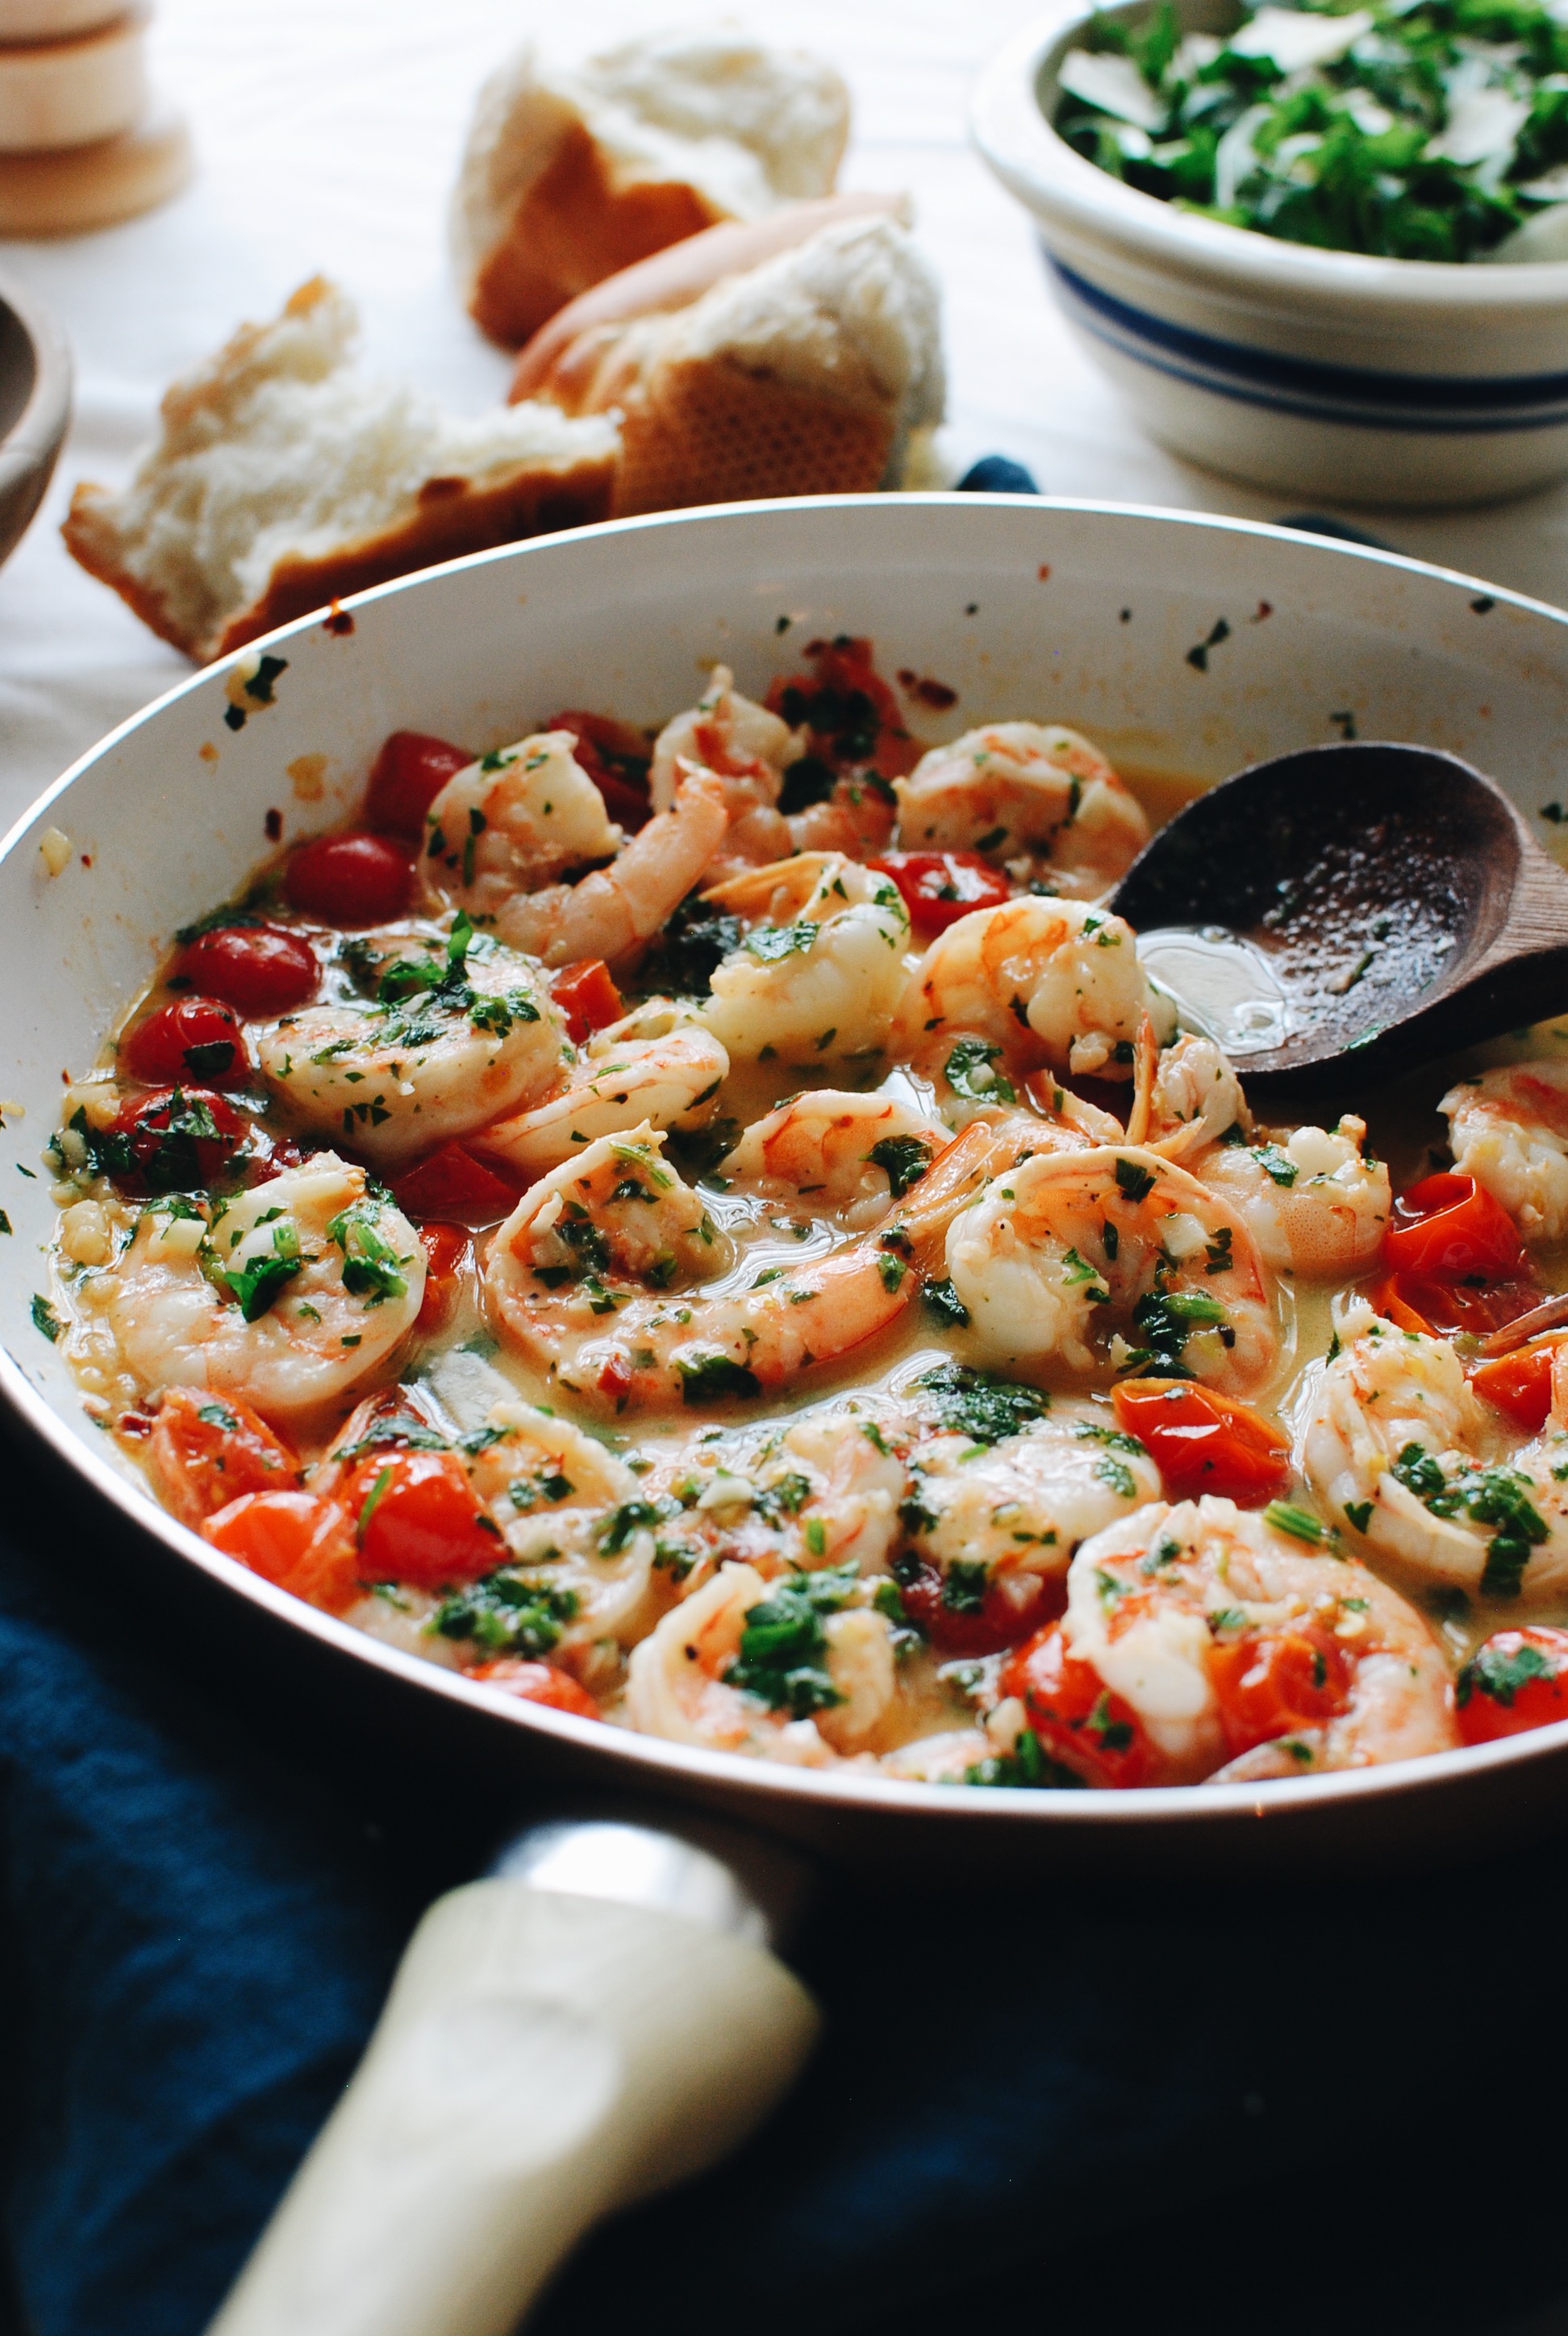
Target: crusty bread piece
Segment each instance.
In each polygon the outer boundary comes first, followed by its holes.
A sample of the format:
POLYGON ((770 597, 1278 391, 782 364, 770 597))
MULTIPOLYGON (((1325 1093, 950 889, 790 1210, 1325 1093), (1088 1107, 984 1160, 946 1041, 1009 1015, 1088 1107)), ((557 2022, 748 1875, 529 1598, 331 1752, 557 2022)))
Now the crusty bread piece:
POLYGON ((505 346, 518 346, 570 298, 619 269, 721 220, 758 219, 782 202, 830 192, 849 132, 849 94, 839 74, 821 61, 724 29, 645 35, 569 72, 546 65, 531 44, 520 50, 482 89, 451 210, 453 252, 468 307, 484 331, 505 346))
POLYGON ((568 418, 556 406, 532 403, 472 418, 448 414, 404 385, 365 377, 348 362, 357 318, 343 293, 319 277, 298 288, 274 322, 241 327, 222 350, 170 387, 163 401, 161 431, 122 493, 79 484, 63 533, 77 561, 115 589, 155 631, 199 660, 219 655, 333 599, 461 553, 606 517, 610 504, 618 440, 613 421, 568 418))
POLYGON ((613 508, 619 516, 710 501, 867 490, 901 483, 911 435, 941 421, 944 393, 938 286, 933 271, 898 221, 882 212, 838 219, 757 265, 726 276, 673 313, 663 304, 664 271, 696 281, 703 272, 674 252, 638 269, 644 300, 617 297, 609 285, 591 297, 602 316, 569 339, 551 332, 545 363, 526 350, 511 391, 552 399, 575 416, 618 411, 623 440, 613 508))

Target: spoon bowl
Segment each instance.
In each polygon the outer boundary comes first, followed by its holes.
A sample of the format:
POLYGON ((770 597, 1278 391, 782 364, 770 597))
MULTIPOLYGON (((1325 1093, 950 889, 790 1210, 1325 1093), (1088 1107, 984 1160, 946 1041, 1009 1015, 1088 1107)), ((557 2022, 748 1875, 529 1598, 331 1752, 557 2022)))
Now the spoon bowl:
POLYGON ((1193 801, 1153 838, 1118 886, 1110 905, 1138 930, 1140 957, 1193 1020, 1219 1041, 1247 1079, 1289 1080, 1302 1090, 1339 1088, 1387 1077, 1568 1007, 1568 878, 1533 839, 1520 812, 1495 784, 1455 755, 1411 745, 1351 742, 1302 750, 1254 764, 1193 801))

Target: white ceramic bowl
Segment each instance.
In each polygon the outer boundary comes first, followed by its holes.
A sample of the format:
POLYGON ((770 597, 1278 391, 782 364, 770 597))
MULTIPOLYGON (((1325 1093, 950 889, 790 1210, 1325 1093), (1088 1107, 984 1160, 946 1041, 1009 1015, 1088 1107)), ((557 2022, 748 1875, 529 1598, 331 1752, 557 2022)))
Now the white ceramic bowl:
MULTIPOLYGON (((1127 186, 1078 155, 1054 131, 1059 60, 1084 38, 1091 11, 1059 9, 1017 34, 982 75, 973 97, 973 131, 986 161, 1036 219, 1047 264, 1066 315, 1157 439, 1213 469, 1309 498, 1386 504, 1438 505, 1506 497, 1568 473, 1568 262, 1437 264, 1318 250, 1191 214, 1127 186)), ((1221 32, 1236 21, 1227 0, 1175 0, 1185 29, 1221 32)), ((1148 0, 1126 0, 1105 12, 1123 21, 1145 16, 1148 0)))
POLYGON ((619 523, 508 547, 384 587, 351 601, 352 632, 308 618, 180 686, 115 732, 56 784, 0 845, 0 1198, 14 1232, 0 1241, 0 1396, 121 1514, 114 1562, 200 1603, 209 1640, 225 1616, 255 1662, 307 1666, 315 1689, 355 1712, 394 1699, 405 1734, 420 1718, 482 1732, 486 1775, 526 1750, 609 1787, 674 1790, 806 1835, 837 1856, 906 1855, 950 1874, 1017 1860, 1182 1864, 1440 1854, 1558 1822, 1568 1806, 1568 1723, 1507 1743, 1399 1767, 1246 1786, 1098 1794, 964 1791, 784 1768, 641 1737, 525 1704, 390 1649, 293 1600, 214 1551, 152 1503, 88 1419, 65 1362, 32 1319, 55 1214, 39 1158, 57 1117, 63 1073, 83 1069, 177 925, 233 894, 281 833, 291 840, 346 814, 387 732, 414 726, 483 749, 518 735, 559 704, 589 705, 647 724, 689 702, 711 662, 723 658, 754 693, 813 635, 870 634, 885 672, 912 667, 959 693, 930 735, 1019 715, 1078 723, 1125 765, 1213 780, 1259 756, 1359 732, 1450 748, 1495 774, 1530 814, 1561 796, 1568 729, 1568 615, 1412 561, 1222 518, 1021 498, 932 494, 750 504, 619 523), (229 727, 239 675, 264 652, 280 660, 271 703, 229 727), (51 877, 39 845, 51 828, 71 840, 63 871, 51 877))

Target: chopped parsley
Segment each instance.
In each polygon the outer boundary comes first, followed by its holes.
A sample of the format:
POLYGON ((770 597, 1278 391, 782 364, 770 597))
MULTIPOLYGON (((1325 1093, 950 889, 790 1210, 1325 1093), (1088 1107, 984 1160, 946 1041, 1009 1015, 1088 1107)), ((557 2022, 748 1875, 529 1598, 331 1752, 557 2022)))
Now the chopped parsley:
POLYGON ((893 1200, 899 1199, 928 1172, 932 1157, 932 1145, 929 1139, 913 1136, 883 1137, 872 1146, 867 1155, 870 1163, 882 1169, 888 1178, 893 1200))
POLYGON ((1017 1101, 1016 1089, 1003 1073, 991 1067, 1002 1055, 1002 1047, 977 1037, 959 1038, 950 1053, 943 1069, 953 1092, 972 1101, 1009 1105, 1017 1101))
POLYGON ((455 1640, 472 1640, 493 1654, 514 1654, 536 1658, 549 1654, 560 1641, 562 1625, 576 1618, 579 1601, 574 1591, 555 1590, 531 1581, 511 1569, 502 1568, 445 1597, 428 1626, 438 1634, 455 1640))
POLYGON ((950 1362, 922 1374, 915 1383, 929 1398, 929 1407, 940 1427, 967 1436, 972 1443, 989 1445, 1018 1433, 1047 1413, 1051 1397, 1038 1388, 950 1362))
POLYGON ((378 1209, 370 1202, 358 1202, 337 1215, 326 1227, 327 1236, 344 1253, 343 1283, 349 1294, 365 1298, 369 1309, 407 1293, 407 1281, 400 1269, 411 1260, 400 1257, 378 1229, 378 1209))
POLYGON ((829 1676, 823 1615, 840 1610, 852 1593, 859 1572, 855 1561, 842 1566, 812 1573, 795 1572, 774 1587, 768 1599, 752 1607, 745 1616, 738 1652, 726 1674, 726 1682, 757 1698, 774 1710, 787 1710, 794 1718, 801 1718, 844 1701, 829 1676))
POLYGON ((1505 1708, 1512 1708, 1518 1691, 1534 1680, 1555 1677, 1554 1665, 1540 1649, 1525 1640, 1508 1652, 1492 1644, 1485 1645, 1460 1669, 1456 1685, 1456 1704, 1463 1709, 1478 1692, 1505 1708))

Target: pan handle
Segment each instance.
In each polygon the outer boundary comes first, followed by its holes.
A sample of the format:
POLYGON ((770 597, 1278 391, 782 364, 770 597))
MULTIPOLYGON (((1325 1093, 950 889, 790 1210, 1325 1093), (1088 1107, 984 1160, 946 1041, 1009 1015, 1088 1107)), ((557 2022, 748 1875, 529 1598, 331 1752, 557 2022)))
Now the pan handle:
POLYGON ((769 1950, 804 1874, 791 1854, 716 1826, 675 1819, 676 1830, 610 1822, 551 1824, 521 1836, 488 1876, 437 1901, 414 1932, 365 2058, 209 2332, 219 2336, 508 2336, 560 2262, 596 2220, 711 2166, 750 2132, 786 2090, 813 2044, 819 2018, 810 1996, 769 1950))

